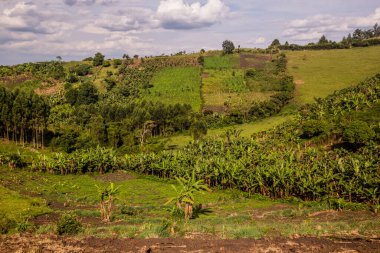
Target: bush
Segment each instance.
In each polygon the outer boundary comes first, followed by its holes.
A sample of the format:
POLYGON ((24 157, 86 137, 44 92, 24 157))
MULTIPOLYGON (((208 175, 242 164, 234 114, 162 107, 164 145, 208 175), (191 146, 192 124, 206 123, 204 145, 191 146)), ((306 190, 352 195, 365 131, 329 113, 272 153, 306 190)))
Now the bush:
POLYGON ((190 131, 195 141, 196 140, 200 139, 207 134, 207 125, 205 121, 201 120, 196 120, 191 124, 190 129, 190 131))
POLYGON ((110 61, 104 61, 102 65, 104 66, 102 67, 107 67, 111 66, 111 65, 110 61))
POLYGON ((343 134, 343 140, 351 144, 364 144, 375 137, 375 131, 370 128, 366 122, 360 121, 353 121, 346 127, 345 128, 343 134))
POLYGON ((17 232, 24 232, 29 231, 35 228, 34 227, 31 223, 30 224, 28 220, 24 220, 16 224, 16 228, 17 232))
POLYGON ((256 76, 257 72, 255 69, 250 69, 246 70, 245 76, 248 78, 252 78, 256 76))
POLYGON ((1 154, 0 157, 0 165, 7 165, 11 168, 13 169, 16 168, 22 168, 25 164, 20 154, 14 153, 10 154, 1 154))
POLYGON ((328 127, 326 122, 322 121, 314 120, 309 120, 305 122, 304 122, 302 126, 302 133, 301 137, 304 138, 311 138, 319 135, 326 132, 328 127))
POLYGON ((122 60, 120 59, 114 59, 113 61, 113 65, 116 69, 116 67, 121 65, 122 64, 122 60))
POLYGON ((74 83, 79 81, 79 79, 77 75, 72 73, 68 74, 66 78, 66 82, 70 83, 74 83))
POLYGON ((65 234, 74 235, 79 233, 82 229, 82 225, 77 219, 75 215, 71 214, 64 214, 60 219, 57 224, 57 231, 56 229, 57 234, 61 235, 65 234))
POLYGON ((85 76, 89 74, 91 74, 91 65, 85 64, 79 64, 81 65, 77 65, 70 68, 70 73, 75 74, 79 76, 85 76))

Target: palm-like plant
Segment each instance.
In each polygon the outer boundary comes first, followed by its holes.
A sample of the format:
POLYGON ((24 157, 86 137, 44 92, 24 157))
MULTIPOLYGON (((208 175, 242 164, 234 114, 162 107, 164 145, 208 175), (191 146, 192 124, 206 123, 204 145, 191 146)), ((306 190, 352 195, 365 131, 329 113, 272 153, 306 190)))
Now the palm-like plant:
POLYGON ((179 189, 173 185, 172 186, 176 193, 176 196, 168 200, 166 204, 174 203, 176 208, 181 210, 184 209, 186 223, 192 217, 193 211, 193 207, 195 203, 195 193, 201 192, 210 191, 206 184, 204 184, 203 180, 196 180, 195 174, 193 170, 192 175, 186 178, 182 177, 175 177, 179 185, 179 189))
POLYGON ((100 207, 101 217, 104 222, 110 222, 112 214, 113 202, 116 196, 119 192, 120 185, 119 187, 115 187, 114 183, 110 183, 110 185, 106 187, 101 187, 97 185, 96 186, 98 191, 98 195, 100 199, 100 207))

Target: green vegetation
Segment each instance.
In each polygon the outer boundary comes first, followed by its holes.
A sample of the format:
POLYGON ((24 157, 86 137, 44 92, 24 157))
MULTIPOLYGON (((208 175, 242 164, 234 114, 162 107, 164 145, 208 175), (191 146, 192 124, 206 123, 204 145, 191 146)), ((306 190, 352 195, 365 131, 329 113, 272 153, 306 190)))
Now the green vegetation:
POLYGON ((298 105, 313 102, 314 97, 325 97, 333 92, 356 84, 364 79, 377 73, 380 68, 380 63, 378 59, 380 55, 380 46, 374 46, 376 47, 345 49, 341 50, 301 51, 286 52, 288 59, 288 70, 295 80, 296 88, 294 103, 298 105))
POLYGON ((200 77, 199 68, 193 67, 177 67, 175 68, 165 68, 157 72, 154 76, 151 82, 153 87, 147 90, 147 94, 143 96, 146 100, 153 101, 159 101, 165 104, 172 105, 177 103, 182 104, 187 104, 191 105, 194 111, 199 111, 201 106, 200 87, 200 77))
POLYGON ((57 229, 56 231, 58 235, 63 235, 65 234, 70 235, 74 235, 79 233, 82 229, 82 225, 77 219, 75 215, 71 214, 64 214, 60 219, 57 224, 57 229))
MULTIPOLYGON (((317 200, 342 198, 349 201, 363 201, 370 202, 375 198, 378 206, 378 194, 368 194, 375 188, 379 182, 375 172, 379 162, 377 152, 377 144, 366 138, 368 142, 353 154, 348 150, 332 149, 328 152, 323 151, 323 147, 318 148, 308 147, 300 148, 303 142, 301 138, 304 121, 313 120, 326 121, 333 126, 330 131, 322 137, 328 140, 334 135, 336 139, 343 136, 341 124, 350 120, 350 114, 343 112, 353 110, 360 111, 370 107, 378 102, 380 76, 376 76, 354 88, 344 90, 314 104, 308 105, 302 109, 299 121, 281 126, 268 134, 260 134, 249 140, 237 138, 234 142, 230 139, 210 139, 203 142, 194 142, 182 151, 174 152, 165 152, 158 154, 141 154, 134 156, 126 156, 128 168, 142 173, 151 174, 166 178, 185 175, 188 169, 186 165, 191 165, 197 172, 197 177, 204 180, 210 186, 216 186, 226 188, 232 187, 251 193, 257 193, 274 198, 283 198, 294 196, 307 200, 317 200), (263 142, 258 142, 256 138, 264 138, 263 142), (367 164, 366 160, 372 160, 371 165, 367 164), (272 151, 280 148, 281 152, 272 151), (333 184, 331 180, 339 180, 333 184)), ((378 126, 372 124, 371 129, 378 126)))
MULTIPOLYGON (((24 196, 15 191, 10 190, 0 185, 0 213, 4 215, 8 219, 20 222, 25 219, 35 216, 47 213, 51 211, 47 206, 45 199, 39 198, 24 196)), ((16 181, 12 183, 17 183, 16 181)))
MULTIPOLYGON (((140 58, 124 55, 122 59, 106 60, 101 53, 85 62, 28 64, 0 68, 0 81, 13 89, 0 88, 0 134, 3 138, 0 149, 0 233, 29 231, 39 233, 75 234, 137 238, 193 236, 197 234, 223 238, 254 238, 277 235, 327 235, 336 236, 354 231, 362 236, 378 235, 380 222, 368 213, 380 210, 379 174, 380 108, 380 74, 363 81, 365 77, 377 72, 379 47, 347 50, 280 52, 282 44, 276 39, 267 50, 230 50, 223 55, 218 51, 187 55, 182 51, 173 56, 140 58), (322 215, 332 210, 351 217, 340 220, 322 215), (27 76, 16 85, 13 78, 27 76)), ((317 47, 327 47, 333 43, 322 37, 317 47)))
MULTIPOLYGON (((240 137, 250 138, 253 134, 269 130, 288 121, 292 120, 292 116, 287 115, 283 116, 284 115, 277 115, 279 116, 274 116, 263 119, 250 123, 246 123, 232 126, 224 127, 213 129, 209 129, 207 132, 207 137, 213 138, 217 138, 225 135, 226 131, 231 130, 235 130, 241 132, 240 137)), ((191 142, 192 138, 188 135, 180 135, 178 136, 173 136, 168 138, 168 142, 165 145, 166 149, 170 149, 174 148, 179 149, 183 148, 191 142)))
MULTIPOLYGON (((168 211, 164 203, 177 195, 170 186, 172 182, 178 189, 180 186, 174 181, 165 181, 149 176, 145 177, 128 172, 128 174, 118 173, 114 180, 115 186, 120 188, 120 192, 116 200, 113 216, 110 223, 106 224, 102 223, 98 207, 98 197, 95 185, 107 186, 107 175, 100 176, 78 175, 54 175, 24 170, 11 172, 0 167, 1 181, 14 182, 18 180, 24 180, 24 184, 12 184, 12 188, 18 191, 26 191, 30 192, 55 203, 65 203, 66 207, 55 208, 54 213, 64 217, 66 212, 62 209, 68 209, 77 216, 76 220, 82 220, 82 228, 80 233, 84 235, 104 237, 115 236, 131 238, 150 238, 192 235, 196 233, 221 238, 258 238, 275 234, 286 236, 296 235, 318 235, 323 234, 338 235, 354 231, 365 237, 377 232, 380 226, 378 219, 366 213, 362 216, 340 220, 331 220, 327 218, 331 211, 324 211, 329 207, 321 203, 294 201, 294 203, 278 202, 256 195, 250 198, 238 191, 213 189, 209 194, 194 194, 195 200, 202 206, 202 210, 196 204, 193 213, 193 217, 185 226, 182 215, 179 220, 168 211), (321 220, 320 214, 326 213, 326 220, 321 220), (128 180, 122 175, 129 175, 128 180)), ((49 223, 37 225, 35 233, 45 233, 56 232, 61 219, 57 218, 49 223)), ((74 220, 70 219, 67 225, 74 224, 74 220)), ((359 209, 366 208, 362 205, 359 209)), ((13 211, 19 212, 20 208, 13 211)))
POLYGON ((227 55, 220 55, 208 56, 204 57, 204 68, 207 69, 223 69, 228 68, 226 69, 233 68, 239 68, 240 64, 239 60, 240 58, 238 54, 229 54, 227 55))

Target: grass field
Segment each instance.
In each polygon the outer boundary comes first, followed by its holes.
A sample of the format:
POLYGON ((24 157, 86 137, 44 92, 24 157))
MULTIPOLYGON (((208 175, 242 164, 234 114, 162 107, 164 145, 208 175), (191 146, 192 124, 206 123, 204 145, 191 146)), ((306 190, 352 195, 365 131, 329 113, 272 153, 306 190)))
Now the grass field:
POLYGON ((166 104, 174 104, 178 103, 183 104, 190 104, 195 111, 199 111, 201 106, 200 85, 200 72, 199 68, 195 67, 178 67, 174 68, 166 68, 161 70, 157 72, 153 78, 152 83, 154 86, 153 88, 149 89, 149 93, 144 95, 144 99, 155 101, 159 101, 166 104))
POLYGON ((222 55, 206 56, 204 59, 204 68, 207 69, 212 69, 231 68, 240 68, 240 58, 239 54, 232 54, 230 55, 226 55, 220 56, 222 55))
POLYGON ((325 97, 335 91, 354 85, 368 77, 380 72, 380 46, 374 46, 374 47, 337 50, 301 51, 286 52, 288 59, 288 67, 289 73, 293 76, 296 83, 296 95, 293 103, 300 104, 313 102, 314 97, 325 97))
POLYGON ((0 185, 0 213, 13 220, 20 221, 35 216, 47 213, 51 211, 46 205, 46 200, 39 198, 34 198, 26 196, 21 195, 17 192, 8 189, 0 185))
MULTIPOLYGON (((25 210, 32 216, 50 212, 44 205, 45 201, 51 203, 51 213, 43 217, 44 223, 39 225, 37 218, 36 233, 45 233, 54 232, 54 228, 59 216, 64 213, 69 212, 76 214, 83 224, 84 229, 82 234, 100 237, 111 236, 133 238, 156 238, 160 237, 201 235, 213 238, 259 238, 264 236, 279 235, 285 236, 296 235, 316 235, 325 234, 334 235, 354 233, 367 236, 377 232, 380 227, 380 221, 366 210, 359 213, 347 211, 339 212, 323 211, 327 208, 321 204, 314 203, 278 202, 259 196, 247 197, 238 191, 213 189, 209 194, 196 194, 195 198, 196 202, 203 205, 202 211, 197 213, 196 218, 185 224, 181 216, 171 216, 169 211, 170 207, 165 205, 166 201, 175 194, 170 184, 175 182, 162 180, 152 177, 120 172, 103 175, 71 175, 63 176, 46 174, 24 170, 10 171, 4 167, 0 167, 0 185, 7 184, 12 190, 0 186, 0 211, 5 213, 9 216, 19 217, 23 215, 25 210), (101 222, 98 207, 98 197, 95 185, 106 185, 108 181, 112 181, 119 187, 120 191, 115 202, 113 221, 107 224, 101 222), (39 195, 38 199, 23 196, 18 192, 39 195), (336 216, 340 217, 337 221, 336 216)), ((32 218, 28 222, 36 222, 32 218)))

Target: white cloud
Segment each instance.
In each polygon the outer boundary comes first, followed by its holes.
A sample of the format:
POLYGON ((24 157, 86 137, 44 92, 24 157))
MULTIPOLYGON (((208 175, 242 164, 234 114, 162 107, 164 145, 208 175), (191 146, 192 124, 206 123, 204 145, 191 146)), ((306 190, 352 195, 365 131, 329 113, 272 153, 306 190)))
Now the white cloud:
POLYGON ((222 21, 223 18, 227 17, 229 10, 227 6, 220 0, 209 0, 206 4, 202 5, 199 1, 192 4, 188 4, 181 0, 161 0, 157 12, 157 16, 160 21, 163 28, 170 29, 191 29, 203 27, 212 25, 222 21))
POLYGON ((266 38, 262 37, 260 37, 254 40, 256 41, 253 41, 257 44, 262 44, 266 42, 266 38))
POLYGON ((316 15, 303 19, 299 19, 291 21, 288 26, 283 32, 282 35, 289 38, 302 41, 305 40, 312 40, 319 39, 323 35, 329 35, 333 36, 337 34, 342 32, 347 33, 351 32, 357 28, 365 28, 372 27, 376 23, 380 23, 380 8, 377 8, 374 13, 369 15, 365 17, 339 17, 331 15, 316 15))
POLYGON ((71 25, 61 20, 61 12, 53 13, 43 12, 38 9, 36 5, 32 3, 21 2, 16 4, 13 8, 5 8, 1 14, 0 12, 0 25, 5 29, 10 32, 46 34, 50 34, 54 33, 58 30, 72 29, 74 25, 71 25))
MULTIPOLYGON (((155 17, 154 12, 148 9, 138 8, 132 8, 134 9, 129 9, 125 11, 118 11, 117 13, 109 14, 105 14, 98 18, 95 22, 95 27, 101 28, 113 32, 126 31, 135 31, 147 29, 155 28, 159 27, 159 21, 155 17)), ((92 29, 95 31, 100 31, 97 29, 92 29)))

